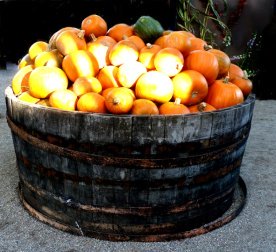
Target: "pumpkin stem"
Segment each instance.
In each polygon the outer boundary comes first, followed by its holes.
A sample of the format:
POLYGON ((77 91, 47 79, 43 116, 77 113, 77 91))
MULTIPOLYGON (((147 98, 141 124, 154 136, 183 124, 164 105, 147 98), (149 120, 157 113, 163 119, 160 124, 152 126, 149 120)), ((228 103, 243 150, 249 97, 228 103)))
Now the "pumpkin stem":
POLYGON ((84 39, 85 34, 85 30, 80 30, 77 34, 77 35, 80 39, 84 39))
POLYGON ((230 78, 231 77, 227 76, 223 79, 223 83, 228 84, 230 79, 230 78))
POLYGON ((91 33, 90 36, 92 42, 95 42, 97 39, 94 33, 91 33))
POLYGON ((147 48, 150 49, 154 46, 150 43, 146 43, 147 48))
POLYGON ((116 105, 120 104, 121 101, 119 97, 115 97, 113 100, 113 104, 116 105))
POLYGON ((204 102, 200 102, 202 103, 199 103, 197 107, 200 112, 204 112, 207 106, 208 105, 204 102))
POLYGON ((175 98, 174 104, 178 104, 177 105, 181 104, 181 98, 177 97, 178 98, 175 98))
POLYGON ((209 50, 214 48, 210 45, 204 45, 204 50, 208 51, 209 50))

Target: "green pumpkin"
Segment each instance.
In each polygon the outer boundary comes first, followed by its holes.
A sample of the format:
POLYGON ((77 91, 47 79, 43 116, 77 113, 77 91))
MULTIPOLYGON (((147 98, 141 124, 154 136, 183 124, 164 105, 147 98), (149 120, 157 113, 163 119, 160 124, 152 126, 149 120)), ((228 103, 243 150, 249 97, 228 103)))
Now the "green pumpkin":
POLYGON ((139 18, 134 25, 133 24, 135 34, 142 38, 145 43, 152 43, 159 37, 163 35, 164 30, 160 22, 150 16, 141 16, 139 18))

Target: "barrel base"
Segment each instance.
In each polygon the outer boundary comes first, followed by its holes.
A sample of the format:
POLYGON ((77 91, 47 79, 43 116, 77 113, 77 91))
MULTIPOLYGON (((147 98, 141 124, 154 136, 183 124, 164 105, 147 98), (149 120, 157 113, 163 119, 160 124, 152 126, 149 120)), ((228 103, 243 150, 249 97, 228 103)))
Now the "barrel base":
POLYGON ((66 225, 58 222, 41 213, 36 210, 25 200, 19 182, 19 197, 21 202, 23 206, 29 213, 29 214, 42 222, 51 226, 57 229, 77 235, 91 237, 103 240, 118 241, 127 241, 150 242, 157 242, 183 239, 201 235, 223 226, 231 221, 239 215, 245 205, 247 193, 246 185, 243 179, 240 176, 238 182, 236 186, 232 203, 228 210, 220 217, 211 222, 205 224, 201 227, 176 233, 162 234, 131 235, 121 234, 102 234, 98 233, 88 234, 84 234, 78 226, 78 222, 75 226, 66 225))

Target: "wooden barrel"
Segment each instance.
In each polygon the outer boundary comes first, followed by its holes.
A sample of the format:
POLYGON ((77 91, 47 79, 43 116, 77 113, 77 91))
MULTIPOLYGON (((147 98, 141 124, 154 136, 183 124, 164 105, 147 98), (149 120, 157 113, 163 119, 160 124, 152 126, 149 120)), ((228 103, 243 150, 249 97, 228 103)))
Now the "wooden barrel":
POLYGON ((217 219, 227 211, 233 202, 233 197, 239 178, 241 163, 250 129, 255 99, 255 95, 250 95, 244 103, 227 109, 196 114, 165 116, 145 116, 98 114, 64 111, 19 101, 13 94, 12 90, 9 86, 5 91, 8 123, 12 133, 20 181, 20 196, 25 207, 37 218, 60 229, 82 235, 111 240, 161 241, 184 237, 185 232, 198 228, 217 219))

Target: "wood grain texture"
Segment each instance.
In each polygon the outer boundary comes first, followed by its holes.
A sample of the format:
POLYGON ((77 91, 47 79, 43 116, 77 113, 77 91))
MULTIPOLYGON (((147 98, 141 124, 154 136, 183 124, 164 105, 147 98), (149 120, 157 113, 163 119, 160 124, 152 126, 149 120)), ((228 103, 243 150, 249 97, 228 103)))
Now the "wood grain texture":
POLYGON ((180 116, 135 116, 127 115, 121 116, 61 111, 36 105, 32 105, 19 101, 8 87, 6 91, 7 119, 13 138, 23 200, 50 220, 74 227, 76 222, 85 235, 108 234, 111 240, 121 239, 122 235, 130 238, 140 235, 150 237, 154 233, 161 236, 166 233, 174 234, 199 227, 210 221, 217 219, 232 205, 234 191, 238 181, 243 156, 250 129, 254 106, 255 97, 251 96, 242 104, 224 110, 180 116))

